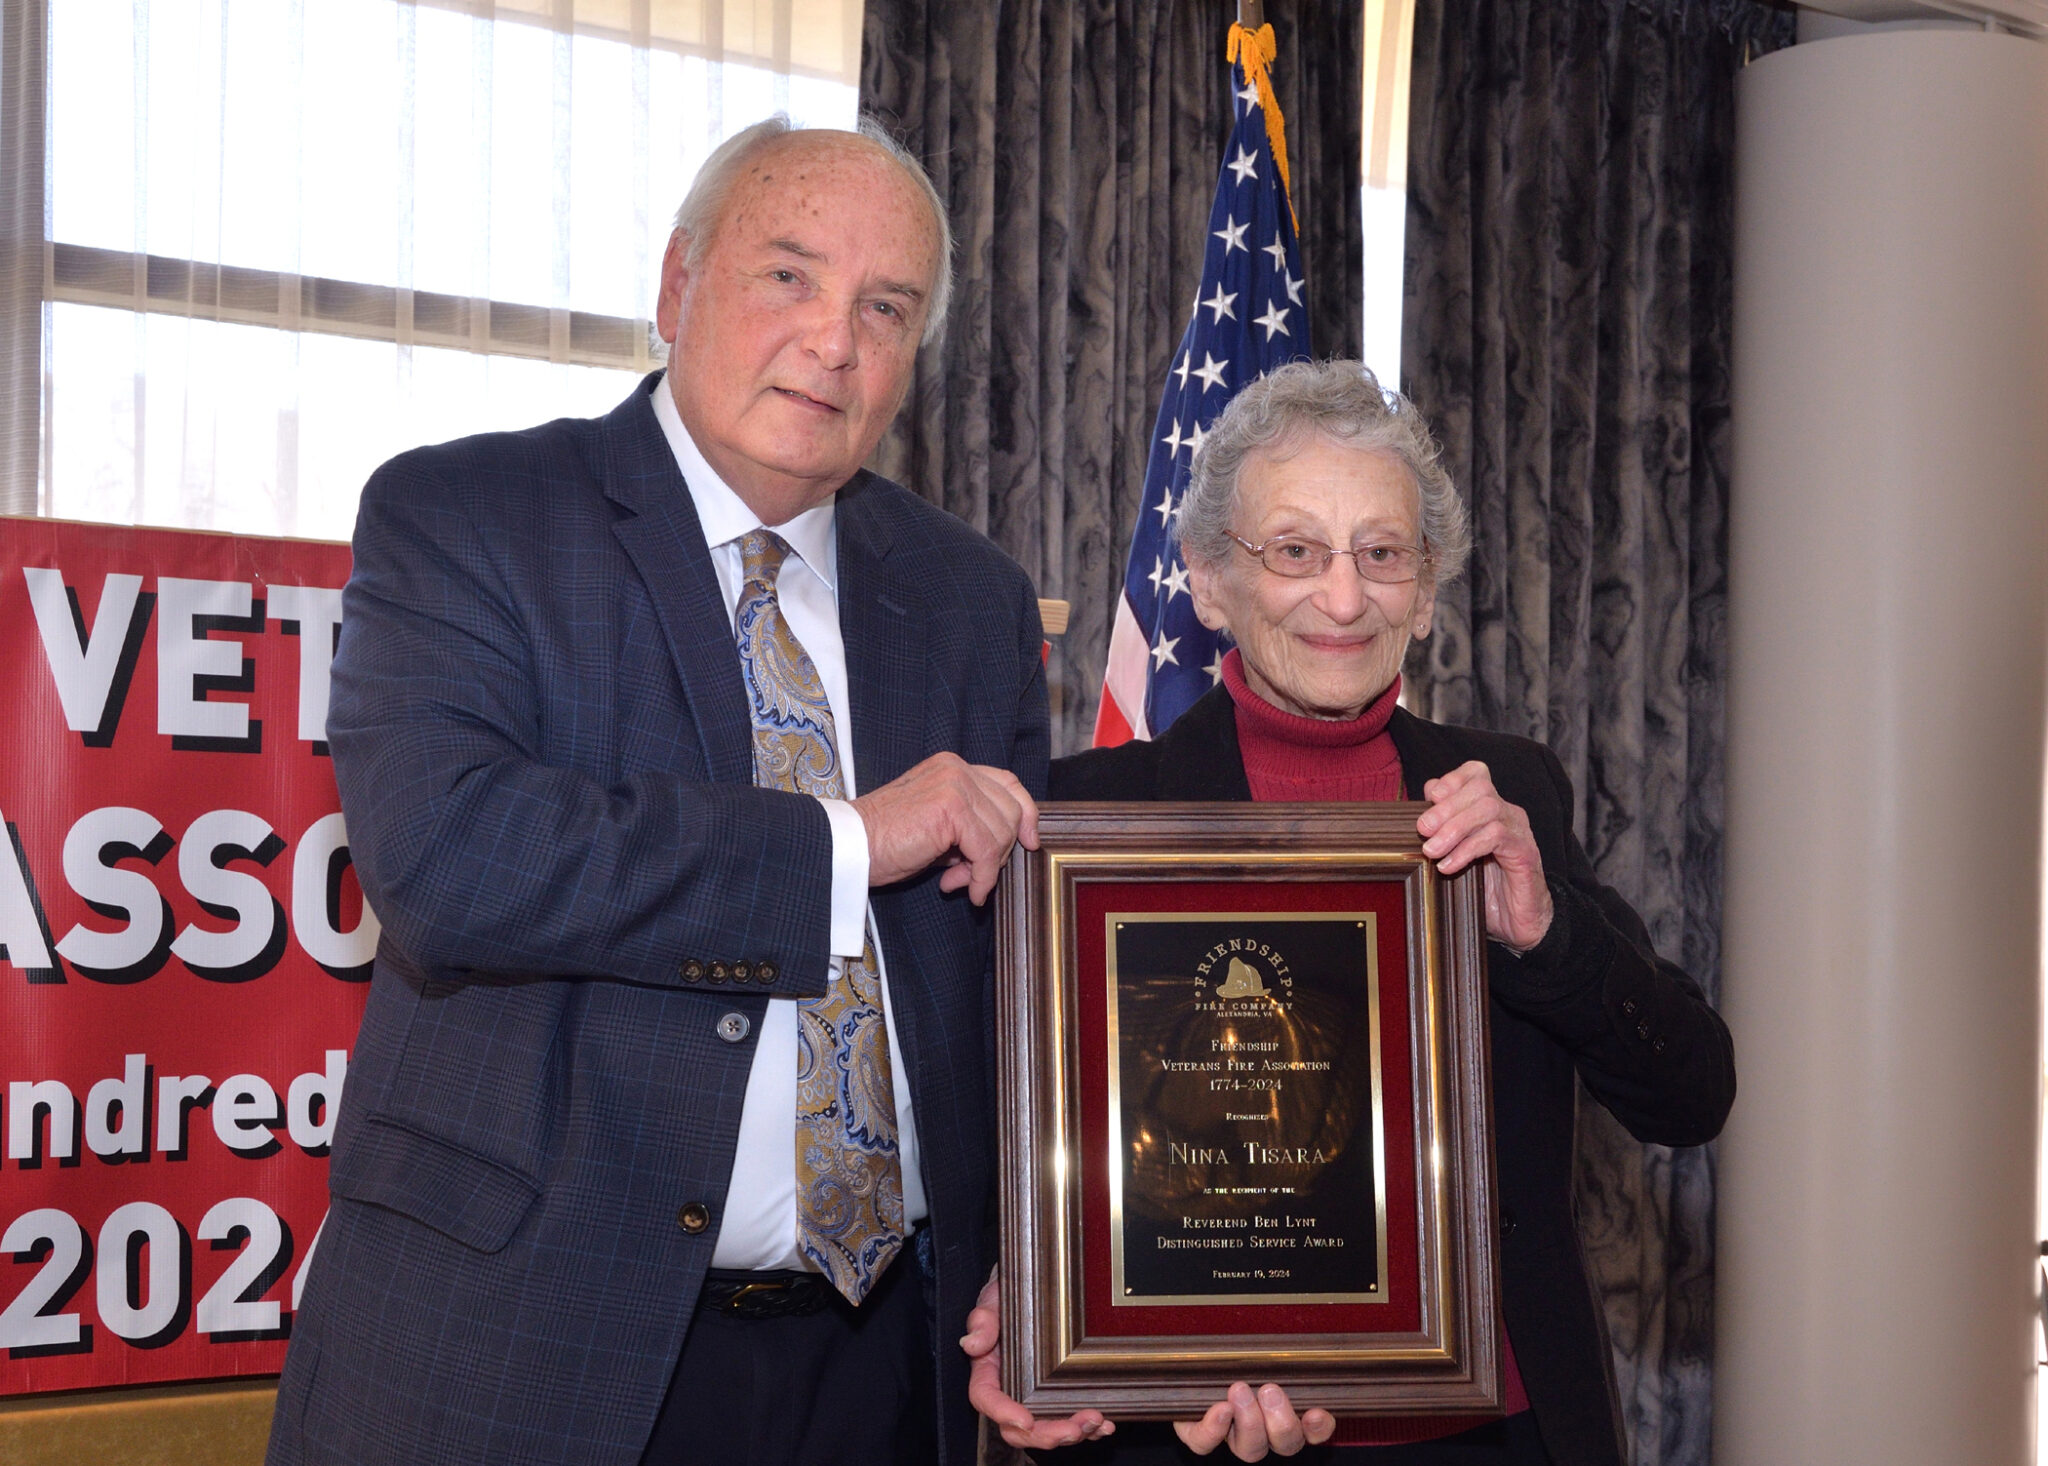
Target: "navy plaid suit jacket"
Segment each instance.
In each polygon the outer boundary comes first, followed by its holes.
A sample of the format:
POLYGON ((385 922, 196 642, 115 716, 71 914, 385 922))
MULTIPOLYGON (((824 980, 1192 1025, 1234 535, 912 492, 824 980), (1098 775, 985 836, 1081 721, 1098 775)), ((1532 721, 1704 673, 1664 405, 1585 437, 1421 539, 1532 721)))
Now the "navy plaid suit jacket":
MULTIPOLYGON (((822 993, 828 957, 830 830, 815 799, 753 786, 750 727, 733 635, 691 500, 647 398, 653 378, 610 415, 420 449, 383 466, 364 491, 335 667, 329 734, 355 861, 384 931, 333 1144, 331 1208, 319 1239, 280 1390, 269 1463, 634 1463, 665 1392, 718 1231, 757 1025, 768 998, 822 993), (689 958, 775 964, 771 985, 685 983, 678 969, 689 958), (693 1235, 678 1224, 689 1202, 708 1206, 713 1225, 693 1235), (745 1040, 721 1038, 721 1018, 748 1017, 745 1040)), ((1036 594, 1022 571, 979 534, 892 483, 862 472, 838 496, 839 593, 859 782, 874 789, 939 750, 1010 770, 1042 795, 1049 739, 1036 594)), ((988 1269, 994 1147, 988 1037, 992 918, 930 877, 873 893, 899 1035, 917 1107, 935 1278, 929 1293, 947 1461, 972 1462, 975 1433, 956 1336, 988 1269)))

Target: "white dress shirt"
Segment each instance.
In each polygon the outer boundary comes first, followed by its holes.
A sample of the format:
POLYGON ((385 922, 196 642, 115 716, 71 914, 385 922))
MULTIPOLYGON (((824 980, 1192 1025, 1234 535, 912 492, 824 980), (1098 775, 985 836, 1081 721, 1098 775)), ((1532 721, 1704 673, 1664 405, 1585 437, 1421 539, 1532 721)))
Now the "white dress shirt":
MULTIPOLYGON (((820 799, 830 823, 833 845, 830 946, 834 975, 847 957, 859 957, 867 931, 869 855, 864 824, 849 802, 858 792, 845 657, 837 603, 835 507, 830 501, 771 529, 791 546, 775 587, 782 615, 818 670, 832 714, 847 799, 820 799)), ((733 1269, 810 1268, 796 1246, 795 1122, 797 1059, 796 1000, 770 998, 762 1020, 740 1123, 737 1149, 712 1266, 733 1269)), ((730 619, 736 609, 743 578, 740 538, 763 523, 705 461, 680 418, 664 373, 653 392, 654 411, 688 486, 730 619)), ((896 1107, 906 1222, 913 1225, 927 1214, 909 1084, 887 988, 886 960, 878 935, 875 941, 896 1107)))

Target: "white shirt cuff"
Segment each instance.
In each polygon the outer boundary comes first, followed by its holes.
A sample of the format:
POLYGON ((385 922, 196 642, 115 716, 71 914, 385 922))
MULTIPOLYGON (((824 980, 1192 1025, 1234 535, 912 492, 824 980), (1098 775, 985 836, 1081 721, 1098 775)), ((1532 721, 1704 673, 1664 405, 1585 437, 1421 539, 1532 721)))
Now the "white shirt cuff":
POLYGON ((837 957, 858 957, 864 948, 870 857, 864 822, 849 800, 820 799, 830 825, 833 844, 830 938, 830 952, 837 957))

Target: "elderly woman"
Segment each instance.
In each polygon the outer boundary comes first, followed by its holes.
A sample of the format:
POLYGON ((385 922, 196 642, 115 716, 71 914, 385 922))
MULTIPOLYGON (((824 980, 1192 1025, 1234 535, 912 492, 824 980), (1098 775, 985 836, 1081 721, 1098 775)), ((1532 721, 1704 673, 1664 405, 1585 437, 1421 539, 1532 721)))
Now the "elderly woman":
POLYGON ((1165 1429, 1132 1426, 1115 1436, 1096 1412, 1037 1423, 996 1389, 989 1364, 1000 1328, 988 1293, 963 1344, 979 1361, 975 1400, 1014 1444, 1093 1443, 1048 1459, 1163 1463, 1228 1445, 1243 1460, 1337 1439, 1314 1457, 1380 1465, 1620 1466, 1622 1453, 1601 1317, 1584 1270, 1571 1199, 1575 1078, 1643 1142, 1698 1145, 1718 1133, 1735 1094, 1729 1032, 1688 975, 1655 955, 1641 919, 1596 877, 1572 829, 1573 791, 1555 755, 1525 739, 1426 722, 1399 708, 1400 670, 1411 639, 1427 635, 1438 589, 1460 571, 1470 546, 1466 519, 1428 428, 1405 398, 1388 399, 1360 362, 1287 365, 1244 390, 1211 427, 1176 523, 1198 616, 1237 643, 1222 662, 1222 682, 1154 741, 1092 751, 1054 763, 1050 795, 1061 800, 1423 800, 1423 850, 1445 874, 1483 865, 1506 1356, 1506 1418, 1473 1427, 1459 1419, 1333 1421, 1319 1409, 1297 1416, 1281 1390, 1238 1385, 1201 1420, 1165 1429))

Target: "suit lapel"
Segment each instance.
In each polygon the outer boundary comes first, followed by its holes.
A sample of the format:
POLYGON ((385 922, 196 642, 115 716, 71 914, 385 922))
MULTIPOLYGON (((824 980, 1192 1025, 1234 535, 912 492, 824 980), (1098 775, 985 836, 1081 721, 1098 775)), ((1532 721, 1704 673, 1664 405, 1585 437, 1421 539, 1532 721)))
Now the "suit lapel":
POLYGON ((1388 728, 1400 760, 1407 798, 1420 801, 1424 784, 1449 772, 1463 761, 1447 740, 1442 725, 1420 719, 1396 706, 1388 728))
POLYGON ((710 779, 720 782, 752 783, 753 773, 751 725, 730 621, 688 489, 648 400, 646 383, 604 421, 606 460, 599 468, 605 494, 628 512, 613 523, 614 534, 641 577, 685 693, 710 779))
POLYGON ((847 670, 857 788, 865 793, 895 778, 923 757, 927 685, 927 630, 922 596, 901 556, 892 556, 894 536, 880 513, 881 483, 863 470, 839 495, 836 510, 838 603, 847 670))
POLYGON ((1252 797, 1236 732, 1235 709, 1226 688, 1214 687, 1186 710, 1157 740, 1156 797, 1163 800, 1250 801, 1252 797))

